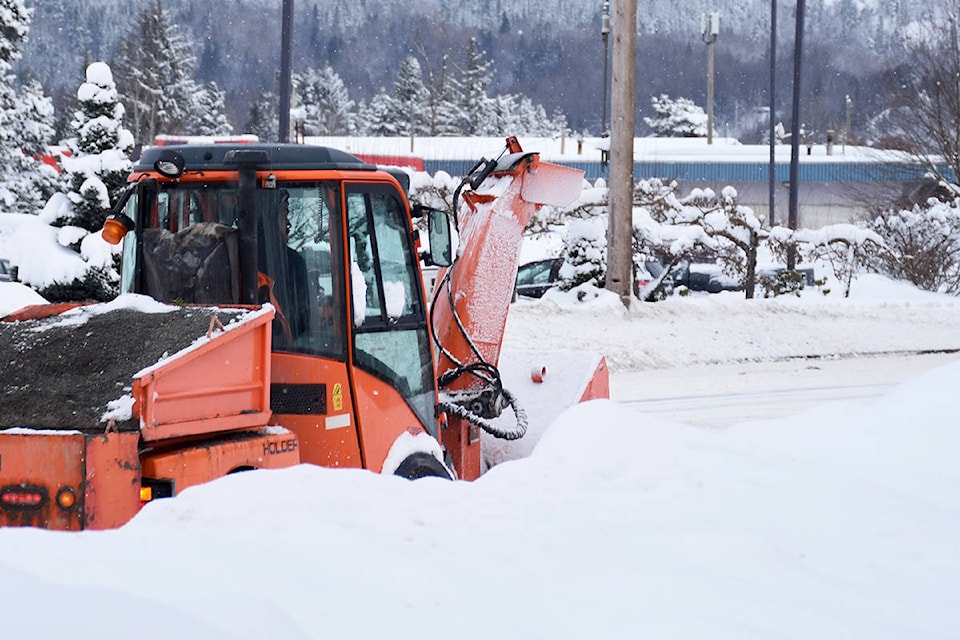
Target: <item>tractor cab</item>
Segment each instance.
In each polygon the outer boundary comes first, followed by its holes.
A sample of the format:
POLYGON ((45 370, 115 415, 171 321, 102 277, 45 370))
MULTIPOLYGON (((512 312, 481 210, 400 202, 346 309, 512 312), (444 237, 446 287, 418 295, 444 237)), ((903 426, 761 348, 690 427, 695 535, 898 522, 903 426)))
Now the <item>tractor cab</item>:
MULTIPOLYGON (((129 192, 105 226, 104 237, 123 236, 121 292, 146 294, 162 302, 189 305, 273 305, 271 407, 276 423, 297 433, 302 460, 326 466, 362 466, 379 472, 401 433, 438 435, 437 392, 430 333, 415 233, 405 192, 394 176, 339 150, 301 145, 210 145, 165 146, 147 150, 134 168, 129 192)), ((450 255, 449 226, 430 223, 433 253, 450 255)))

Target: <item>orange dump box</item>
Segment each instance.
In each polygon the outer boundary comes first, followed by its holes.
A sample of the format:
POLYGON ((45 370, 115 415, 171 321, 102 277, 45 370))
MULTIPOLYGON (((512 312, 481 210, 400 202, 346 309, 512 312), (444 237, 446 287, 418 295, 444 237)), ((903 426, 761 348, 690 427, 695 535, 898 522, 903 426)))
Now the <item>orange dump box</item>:
POLYGON ((185 488, 240 470, 288 466, 300 462, 296 437, 282 428, 270 427, 270 324, 273 308, 167 307, 133 297, 114 304, 79 307, 57 315, 44 316, 42 307, 20 316, 32 319, 0 323, 0 360, 3 364, 0 395, 0 525, 59 529, 112 528, 127 522, 148 499, 173 495, 185 488))

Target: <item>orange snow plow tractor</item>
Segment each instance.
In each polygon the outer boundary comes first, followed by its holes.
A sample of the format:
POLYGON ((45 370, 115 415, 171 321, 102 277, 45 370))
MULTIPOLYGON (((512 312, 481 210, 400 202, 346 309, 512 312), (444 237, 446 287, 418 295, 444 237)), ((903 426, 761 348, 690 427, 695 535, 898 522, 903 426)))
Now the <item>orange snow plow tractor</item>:
MULTIPOLYGON (((524 226, 541 205, 566 205, 580 194, 582 173, 542 161, 510 138, 499 159, 479 161, 457 190, 454 214, 409 206, 405 173, 380 169, 335 149, 298 145, 175 145, 147 150, 133 170, 128 190, 103 227, 104 239, 122 244, 121 295, 108 305, 30 307, 0 322, 0 361, 11 363, 0 382, 0 525, 72 529, 117 527, 131 518, 145 503, 234 472, 307 463, 331 467, 358 467, 408 477, 477 478, 483 467, 481 431, 498 438, 519 439, 528 425, 521 398, 505 388, 498 366, 524 226), (423 284, 419 262, 442 267, 432 299, 423 284), (425 218, 430 250, 421 251, 415 219, 425 218), (454 248, 451 220, 460 241, 454 248)), ((566 392, 565 404, 609 395, 605 362, 598 355, 566 392)))

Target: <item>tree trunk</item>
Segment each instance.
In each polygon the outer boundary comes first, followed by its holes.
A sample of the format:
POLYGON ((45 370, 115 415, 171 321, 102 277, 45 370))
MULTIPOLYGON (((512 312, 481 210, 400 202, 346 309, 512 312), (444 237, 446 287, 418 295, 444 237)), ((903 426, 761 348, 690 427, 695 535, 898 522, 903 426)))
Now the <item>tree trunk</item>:
POLYGON ((758 236, 755 232, 751 232, 750 237, 750 247, 745 251, 746 257, 745 296, 747 300, 755 297, 756 275, 758 236))

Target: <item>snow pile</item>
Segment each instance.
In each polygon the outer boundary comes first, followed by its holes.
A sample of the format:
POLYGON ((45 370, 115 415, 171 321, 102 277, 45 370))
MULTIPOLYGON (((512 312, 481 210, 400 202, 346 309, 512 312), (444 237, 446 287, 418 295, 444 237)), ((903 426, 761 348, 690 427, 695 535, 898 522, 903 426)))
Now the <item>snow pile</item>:
POLYGON ((235 475, 150 505, 123 530, 76 535, 17 529, 0 530, 0 597, 9 634, 49 637, 66 630, 77 640, 126 638, 132 629, 145 638, 319 638, 328 636, 418 638, 435 630, 456 628, 461 638, 516 637, 569 638, 646 636, 664 638, 952 638, 958 633, 953 595, 960 586, 960 560, 955 552, 955 526, 960 516, 960 478, 953 457, 960 443, 954 425, 952 391, 960 382, 960 366, 950 366, 907 383, 873 407, 842 405, 782 420, 710 431, 650 418, 606 400, 577 406, 555 423, 528 459, 502 465, 472 484, 433 479, 412 482, 355 470, 327 470, 308 466, 235 475), (56 593, 59 616, 23 615, 56 593), (468 596, 500 593, 491 603, 468 596))
POLYGON ((57 214, 58 207, 66 203, 66 196, 59 194, 52 198, 39 216, 27 214, 0 213, 0 256, 9 258, 12 264, 19 267, 19 281, 39 289, 57 282, 68 282, 76 278, 82 278, 88 267, 85 257, 58 242, 59 229, 51 226, 46 222, 57 214))

